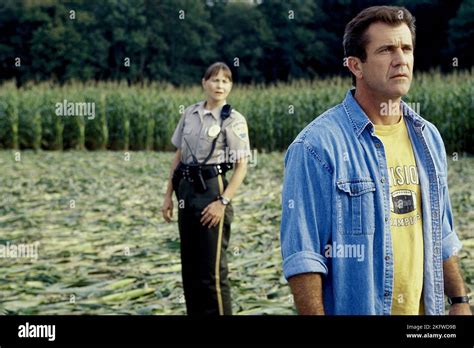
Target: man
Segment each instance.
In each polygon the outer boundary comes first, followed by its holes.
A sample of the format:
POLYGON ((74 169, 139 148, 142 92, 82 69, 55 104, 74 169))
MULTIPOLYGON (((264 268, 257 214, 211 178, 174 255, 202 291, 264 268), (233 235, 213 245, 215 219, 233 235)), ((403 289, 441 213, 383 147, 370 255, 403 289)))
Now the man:
POLYGON ((346 27, 344 36, 345 62, 352 74, 355 89, 349 91, 342 103, 325 112, 306 127, 290 146, 285 158, 285 174, 282 203, 281 237, 284 273, 289 282, 298 312, 302 314, 331 314, 364 315, 417 314, 444 315, 444 293, 451 303, 450 314, 471 314, 465 286, 459 269, 457 255, 461 244, 453 228, 453 220, 447 185, 447 165, 445 149, 440 134, 434 125, 420 117, 400 99, 409 91, 412 78, 415 35, 414 17, 403 7, 376 6, 363 10, 346 27))

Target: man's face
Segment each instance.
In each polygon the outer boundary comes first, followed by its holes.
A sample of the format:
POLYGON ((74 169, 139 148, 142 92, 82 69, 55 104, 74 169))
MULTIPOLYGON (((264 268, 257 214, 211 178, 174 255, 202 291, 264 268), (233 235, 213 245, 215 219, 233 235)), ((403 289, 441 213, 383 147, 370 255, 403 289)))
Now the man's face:
POLYGON ((220 70, 218 74, 212 76, 207 80, 202 79, 202 84, 208 98, 215 102, 225 101, 230 92, 232 88, 232 83, 224 74, 223 70, 220 70))
POLYGON ((362 83, 364 88, 368 89, 372 93, 380 95, 385 98, 392 99, 401 97, 407 94, 409 90, 412 78, 413 66, 414 59, 413 50, 412 36, 408 26, 404 23, 396 27, 390 26, 384 23, 377 22, 370 25, 366 33, 369 40, 366 46, 366 53, 367 57, 361 66, 363 79, 362 83))

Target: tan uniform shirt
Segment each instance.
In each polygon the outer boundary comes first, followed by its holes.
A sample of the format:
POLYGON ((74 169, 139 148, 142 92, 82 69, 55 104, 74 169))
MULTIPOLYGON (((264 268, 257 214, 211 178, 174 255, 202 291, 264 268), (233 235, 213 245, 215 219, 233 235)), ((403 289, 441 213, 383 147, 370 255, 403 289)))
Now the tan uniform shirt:
MULTIPOLYGON (((205 114, 203 101, 187 108, 184 112, 173 134, 171 141, 174 146, 180 149, 182 154, 181 161, 187 165, 193 162, 193 153, 199 163, 202 163, 211 151, 213 141, 216 136, 212 136, 213 131, 221 124, 221 119, 220 115, 222 107, 216 108, 205 114), (213 128, 210 133, 211 126, 213 128)), ((245 117, 233 108, 230 116, 223 122, 221 130, 217 136, 217 140, 214 152, 206 164, 214 164, 228 162, 234 162, 238 159, 250 156, 250 148, 247 123, 245 117)))

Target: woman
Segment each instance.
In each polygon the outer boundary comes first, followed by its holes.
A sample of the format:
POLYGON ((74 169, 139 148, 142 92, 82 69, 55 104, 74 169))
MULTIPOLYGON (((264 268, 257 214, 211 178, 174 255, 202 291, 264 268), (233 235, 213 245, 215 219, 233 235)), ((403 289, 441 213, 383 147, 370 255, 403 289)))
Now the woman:
POLYGON ((184 111, 171 140, 177 150, 173 159, 166 193, 162 209, 163 218, 170 223, 173 215, 172 194, 175 190, 178 201, 178 222, 181 244, 182 277, 188 315, 232 315, 232 309, 226 257, 225 252, 228 246, 233 212, 231 201, 247 172, 247 158, 250 152, 247 123, 244 116, 226 104, 226 99, 232 88, 232 73, 226 64, 218 62, 208 67, 202 80, 202 85, 206 94, 206 100, 190 106, 184 111), (235 169, 229 183, 225 177, 225 172, 235 165, 235 169))

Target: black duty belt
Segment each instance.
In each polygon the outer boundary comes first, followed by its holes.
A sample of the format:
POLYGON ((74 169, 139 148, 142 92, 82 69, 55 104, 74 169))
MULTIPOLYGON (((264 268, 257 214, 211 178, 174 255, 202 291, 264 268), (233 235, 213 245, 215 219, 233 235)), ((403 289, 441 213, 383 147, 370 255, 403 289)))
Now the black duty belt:
POLYGON ((187 165, 181 162, 180 162, 176 168, 173 177, 173 186, 175 190, 179 181, 183 178, 192 183, 196 183, 196 188, 200 191, 205 191, 208 190, 204 181, 215 177, 219 175, 225 175, 225 173, 233 168, 232 163, 226 163, 206 165, 187 165))

